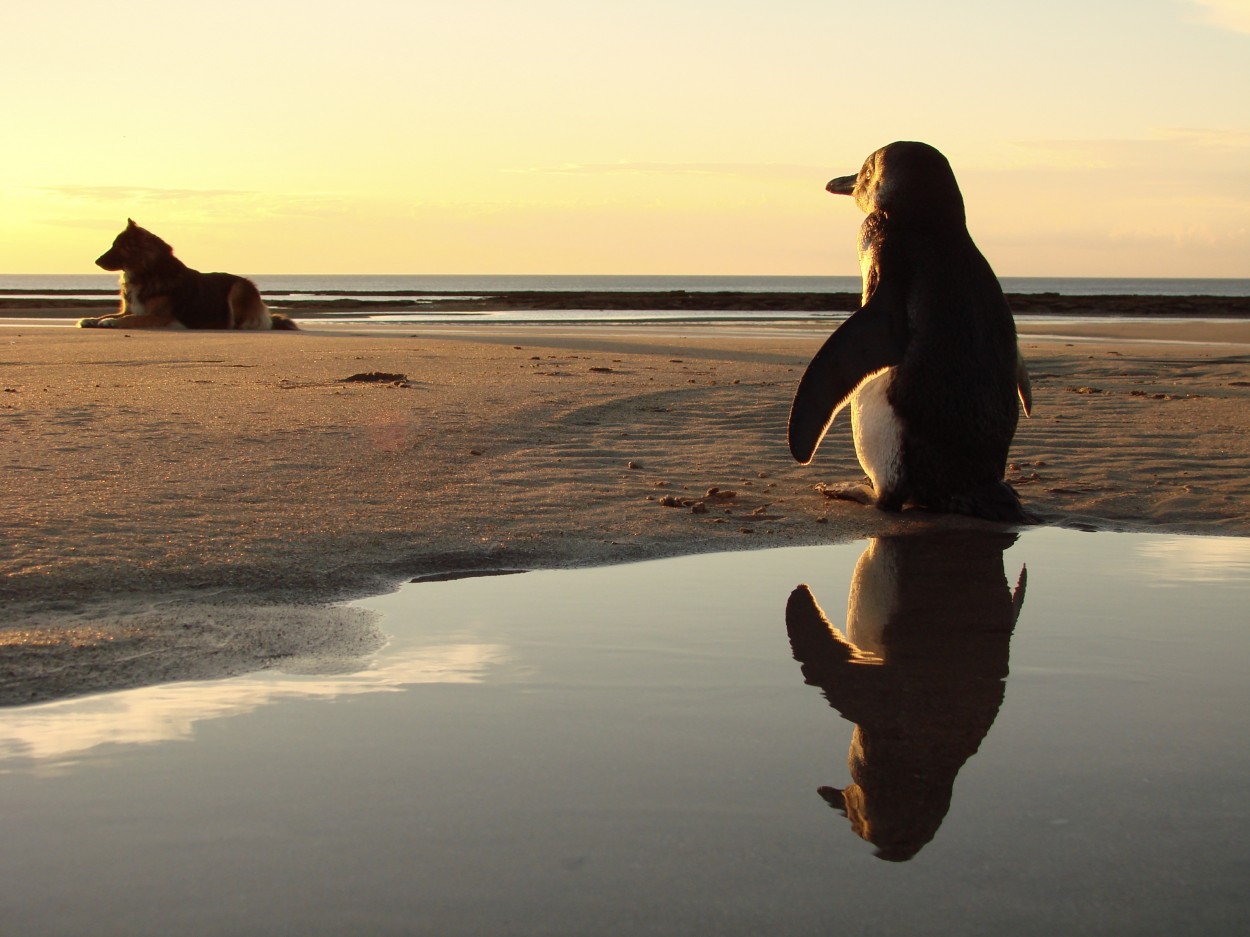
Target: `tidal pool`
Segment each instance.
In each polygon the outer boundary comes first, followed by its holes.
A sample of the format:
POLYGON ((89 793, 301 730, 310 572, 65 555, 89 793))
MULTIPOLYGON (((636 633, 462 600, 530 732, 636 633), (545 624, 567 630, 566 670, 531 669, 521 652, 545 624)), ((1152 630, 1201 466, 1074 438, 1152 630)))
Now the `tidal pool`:
POLYGON ((0 710, 0 932, 35 935, 409 934, 452 935, 1178 934, 1250 932, 1250 540, 1038 530, 1012 535, 968 531, 820 547, 709 555, 604 568, 419 583, 357 605, 377 611, 389 643, 352 670, 164 684, 0 710))

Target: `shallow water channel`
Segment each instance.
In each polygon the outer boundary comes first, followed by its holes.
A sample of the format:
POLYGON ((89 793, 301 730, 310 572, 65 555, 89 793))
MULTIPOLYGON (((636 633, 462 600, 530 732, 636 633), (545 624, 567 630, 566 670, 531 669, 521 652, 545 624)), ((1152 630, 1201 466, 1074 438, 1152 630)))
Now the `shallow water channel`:
POLYGON ((1247 933, 1250 918, 1250 540, 1033 529, 1016 536, 968 531, 820 547, 697 556, 616 567, 419 583, 360 604, 377 611, 390 642, 375 655, 332 673, 266 674, 147 687, 0 710, 0 931, 16 934, 615 934, 1124 934, 1247 933))

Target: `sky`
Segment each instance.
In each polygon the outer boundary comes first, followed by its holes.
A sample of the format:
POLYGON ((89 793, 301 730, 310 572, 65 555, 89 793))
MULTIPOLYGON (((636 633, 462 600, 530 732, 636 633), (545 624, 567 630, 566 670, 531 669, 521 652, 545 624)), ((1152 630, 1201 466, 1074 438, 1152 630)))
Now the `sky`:
POLYGON ((165 238, 191 266, 250 274, 429 273, 855 275, 858 211, 851 200, 823 192, 828 178, 855 172, 869 152, 895 139, 926 140, 947 154, 963 188, 971 233, 1000 276, 1250 277, 1250 0, 945 0, 769 0, 300 0, 216 0, 212 3, 32 0, 8 5, 0 17, 0 273, 86 273, 129 217, 165 238))

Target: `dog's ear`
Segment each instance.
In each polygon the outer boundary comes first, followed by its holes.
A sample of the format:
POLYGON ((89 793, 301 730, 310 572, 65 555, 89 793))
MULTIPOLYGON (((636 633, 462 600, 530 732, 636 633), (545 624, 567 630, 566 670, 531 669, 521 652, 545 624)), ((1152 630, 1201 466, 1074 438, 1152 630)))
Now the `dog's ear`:
POLYGON ((128 226, 129 228, 133 228, 138 227, 136 223, 132 219, 128 218, 128 226))

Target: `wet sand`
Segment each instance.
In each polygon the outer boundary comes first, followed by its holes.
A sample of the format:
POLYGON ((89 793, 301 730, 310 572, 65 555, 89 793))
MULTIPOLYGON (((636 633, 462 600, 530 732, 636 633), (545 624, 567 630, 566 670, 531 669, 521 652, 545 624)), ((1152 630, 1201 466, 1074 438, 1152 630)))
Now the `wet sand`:
MULTIPOLYGON (((977 524, 910 511, 894 516, 820 496, 814 485, 860 478, 847 420, 839 420, 811 467, 794 465, 785 446, 785 418, 796 381, 827 331, 808 327, 318 327, 310 321, 302 333, 117 333, 17 326, 0 330, 0 419, 6 484, 0 497, 0 643, 45 656, 54 671, 73 646, 75 660, 134 631, 134 615, 164 615, 163 648, 183 632, 188 609, 314 604, 383 591, 410 577, 472 570, 595 565, 686 553, 840 541, 902 529, 977 524)), ((1250 535, 1250 322, 1053 322, 1020 327, 1034 385, 1035 411, 1016 436, 1009 479, 1046 523, 1095 529, 1143 529, 1250 535)), ((253 646, 230 670, 275 658, 269 648, 253 646)))

